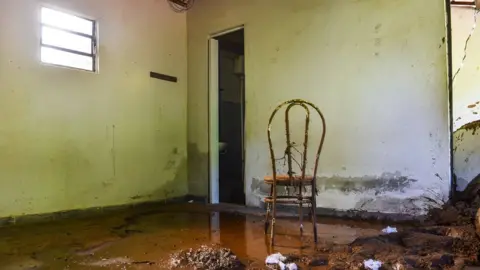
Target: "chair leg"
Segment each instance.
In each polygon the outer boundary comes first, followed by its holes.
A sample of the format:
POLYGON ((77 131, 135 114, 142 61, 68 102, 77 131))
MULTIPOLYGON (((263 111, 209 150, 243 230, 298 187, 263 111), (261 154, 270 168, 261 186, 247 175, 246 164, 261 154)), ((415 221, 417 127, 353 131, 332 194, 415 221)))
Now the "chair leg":
POLYGON ((318 239, 317 238, 317 232, 316 215, 316 202, 315 185, 313 188, 311 203, 312 221, 314 238, 314 242, 317 243, 318 239))
POLYGON ((270 223, 270 215, 271 207, 271 203, 267 203, 266 218, 265 216, 264 232, 266 234, 268 234, 268 230, 270 223))
POLYGON ((300 232, 302 236, 303 234, 303 202, 303 198, 301 198, 301 201, 299 203, 299 216, 300 228, 300 232))
POLYGON ((270 231, 271 235, 270 240, 271 240, 270 244, 273 248, 274 244, 275 235, 276 211, 276 198, 274 198, 272 205, 272 215, 270 227, 270 231))
POLYGON ((277 192, 276 187, 277 186, 273 185, 271 187, 271 193, 272 201, 271 205, 272 209, 272 218, 269 220, 271 221, 270 228, 271 237, 270 238, 270 244, 273 248, 274 245, 275 233, 276 212, 276 206, 277 192))
MULTIPOLYGON (((265 234, 269 233, 268 232, 268 229, 270 225, 271 215, 271 211, 272 203, 267 203, 267 207, 265 220, 264 229, 265 234)), ((271 185, 270 188, 270 193, 269 195, 271 199, 273 195, 273 185, 271 185)))

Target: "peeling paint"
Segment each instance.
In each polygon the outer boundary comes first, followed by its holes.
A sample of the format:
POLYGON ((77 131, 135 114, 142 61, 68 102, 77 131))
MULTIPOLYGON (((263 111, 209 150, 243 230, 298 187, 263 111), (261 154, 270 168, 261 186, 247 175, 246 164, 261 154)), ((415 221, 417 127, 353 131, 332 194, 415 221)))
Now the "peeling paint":
MULTIPOLYGON (((359 193, 372 190, 374 191, 376 195, 387 192, 405 192, 405 189, 411 186, 411 184, 419 181, 402 175, 399 171, 394 173, 384 173, 379 176, 345 177, 336 176, 326 177, 317 177, 317 188, 322 191, 337 190, 345 194, 359 192, 359 193)), ((252 192, 259 191, 266 194, 269 190, 268 185, 262 183, 264 181, 253 177, 250 188, 252 192)))
POLYGON ((383 193, 389 191, 397 191, 404 192, 405 188, 409 187, 413 183, 418 181, 402 175, 399 171, 394 173, 384 173, 379 176, 373 176, 351 177, 346 178, 337 176, 329 177, 321 177, 317 178, 317 187, 325 189, 323 190, 337 189, 345 193, 356 192, 362 192, 370 190, 375 190, 376 194, 383 193))
POLYGON ((478 165, 480 162, 480 128, 480 120, 477 120, 464 125, 454 132, 453 136, 454 146, 454 170, 457 178, 456 187, 457 191, 463 191, 473 178, 475 178, 480 172, 478 165))
MULTIPOLYGON (((422 198, 418 196, 411 198, 407 198, 406 190, 419 180, 402 175, 399 171, 394 173, 384 173, 378 176, 346 177, 335 176, 327 177, 317 177, 318 198, 323 198, 327 195, 338 194, 338 196, 344 196, 349 197, 354 196, 358 197, 352 209, 357 210, 379 211, 387 213, 400 213, 417 214, 424 210, 424 202, 421 202, 422 198), (392 194, 405 194, 400 197, 396 197, 392 194)), ((269 193, 270 186, 263 183, 263 179, 253 178, 250 186, 251 194, 261 199, 269 193)), ((282 193, 286 192, 284 187, 279 187, 277 192, 282 193)), ((311 194, 311 189, 307 188, 306 194, 311 194)))
MULTIPOLYGON (((474 135, 476 131, 480 128, 480 120, 478 120, 466 124, 459 128, 458 130, 461 130, 472 131, 472 135, 474 135)), ((463 139, 463 134, 462 137, 463 139)))

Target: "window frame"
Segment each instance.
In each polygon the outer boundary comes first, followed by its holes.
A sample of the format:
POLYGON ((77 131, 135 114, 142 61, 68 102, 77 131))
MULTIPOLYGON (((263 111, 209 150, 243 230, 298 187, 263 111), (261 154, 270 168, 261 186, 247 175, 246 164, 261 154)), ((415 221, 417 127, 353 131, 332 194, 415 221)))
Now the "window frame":
POLYGON ((40 30, 39 34, 40 40, 40 61, 42 64, 65 68, 97 73, 98 69, 97 62, 98 64, 98 52, 97 47, 98 39, 97 22, 96 20, 79 15, 74 12, 67 11, 63 10, 53 7, 42 5, 39 10, 39 18, 40 30), (43 42, 42 27, 46 27, 66 33, 87 38, 91 40, 91 54, 87 53, 62 47, 46 44, 43 42), (44 23, 43 23, 41 15, 43 8, 51 10, 62 13, 67 15, 76 17, 80 19, 88 21, 92 23, 92 35, 82 33, 67 29, 44 23), (41 49, 42 47, 73 54, 78 55, 89 57, 92 59, 92 65, 91 69, 86 69, 74 67, 67 65, 49 63, 41 61, 41 49))

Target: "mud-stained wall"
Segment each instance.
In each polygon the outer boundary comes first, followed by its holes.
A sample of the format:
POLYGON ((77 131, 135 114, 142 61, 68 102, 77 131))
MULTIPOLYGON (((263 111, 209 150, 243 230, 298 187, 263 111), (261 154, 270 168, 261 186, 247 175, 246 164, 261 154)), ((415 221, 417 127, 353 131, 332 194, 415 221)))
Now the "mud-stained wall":
POLYGON ((464 125, 454 132, 454 170, 456 178, 457 188, 456 186, 457 191, 463 191, 471 180, 473 180, 476 176, 480 174, 480 120, 478 120, 464 125))
POLYGON ((476 13, 475 9, 471 7, 462 7, 454 6, 451 11, 452 15, 452 61, 454 73, 458 73, 455 77, 453 88, 453 104, 454 126, 455 130, 470 122, 480 120, 480 52, 478 49, 480 46, 480 29, 475 26, 475 15, 480 21, 480 15, 476 13), (473 34, 471 30, 475 27, 473 34))
MULTIPOLYGON (((248 205, 258 206, 266 190, 260 179, 271 172, 266 133, 267 118, 277 104, 290 98, 302 98, 317 104, 325 114, 328 126, 325 146, 320 161, 318 206, 340 209, 358 209, 387 212, 417 212, 424 206, 420 196, 443 197, 448 193, 450 183, 449 158, 444 3, 436 0, 417 1, 412 0, 278 1, 205 0, 196 2, 195 7, 187 14, 188 34, 188 131, 189 153, 189 191, 198 195, 208 195, 208 100, 207 39, 210 34, 240 25, 245 24, 246 110, 246 192, 248 205)), ((285 134, 279 125, 273 139, 279 143, 285 134)), ((320 128, 313 131, 312 138, 319 138, 320 128)), ((303 119, 295 118, 294 125, 301 125, 303 119)), ((277 153, 280 158, 284 149, 277 147, 277 153)))
POLYGON ((33 1, 2 0, 0 6, 0 104, 0 216, 30 214, 91 207, 125 204, 181 196, 187 194, 186 115, 187 82, 186 31, 186 15, 173 12, 165 1, 147 0, 138 1, 122 0, 59 0, 33 1), (99 74, 42 65, 39 61, 39 9, 42 2, 96 19, 99 27, 99 74), (178 84, 149 78, 150 70, 179 77, 178 84))

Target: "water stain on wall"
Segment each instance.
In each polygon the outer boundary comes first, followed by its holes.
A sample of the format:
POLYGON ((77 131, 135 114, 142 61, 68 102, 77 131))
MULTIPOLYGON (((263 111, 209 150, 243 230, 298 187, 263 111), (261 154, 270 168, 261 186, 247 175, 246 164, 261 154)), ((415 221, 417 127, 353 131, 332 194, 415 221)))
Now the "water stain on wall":
POLYGON ((189 194, 199 196, 203 196, 207 198, 208 194, 209 178, 208 180, 209 172, 209 157, 208 153, 200 151, 197 144, 193 143, 188 143, 188 173, 189 171, 188 180, 188 188, 189 194))
MULTIPOLYGON (((402 175, 399 171, 392 173, 384 173, 378 176, 346 177, 335 176, 327 177, 318 176, 317 181, 318 196, 328 192, 337 191, 346 195, 359 194, 370 194, 371 196, 360 199, 354 206, 354 210, 367 210, 380 209, 385 212, 410 213, 414 214, 423 211, 415 199, 401 199, 383 195, 390 192, 405 193, 407 188, 411 187, 412 184, 419 180, 402 175)), ((251 183, 250 188, 252 196, 262 197, 267 195, 270 190, 270 186, 265 184, 262 179, 254 178, 251 183)), ((283 187, 279 187, 278 192, 285 192, 283 187)), ((307 194, 311 193, 311 189, 307 188, 307 194)))

